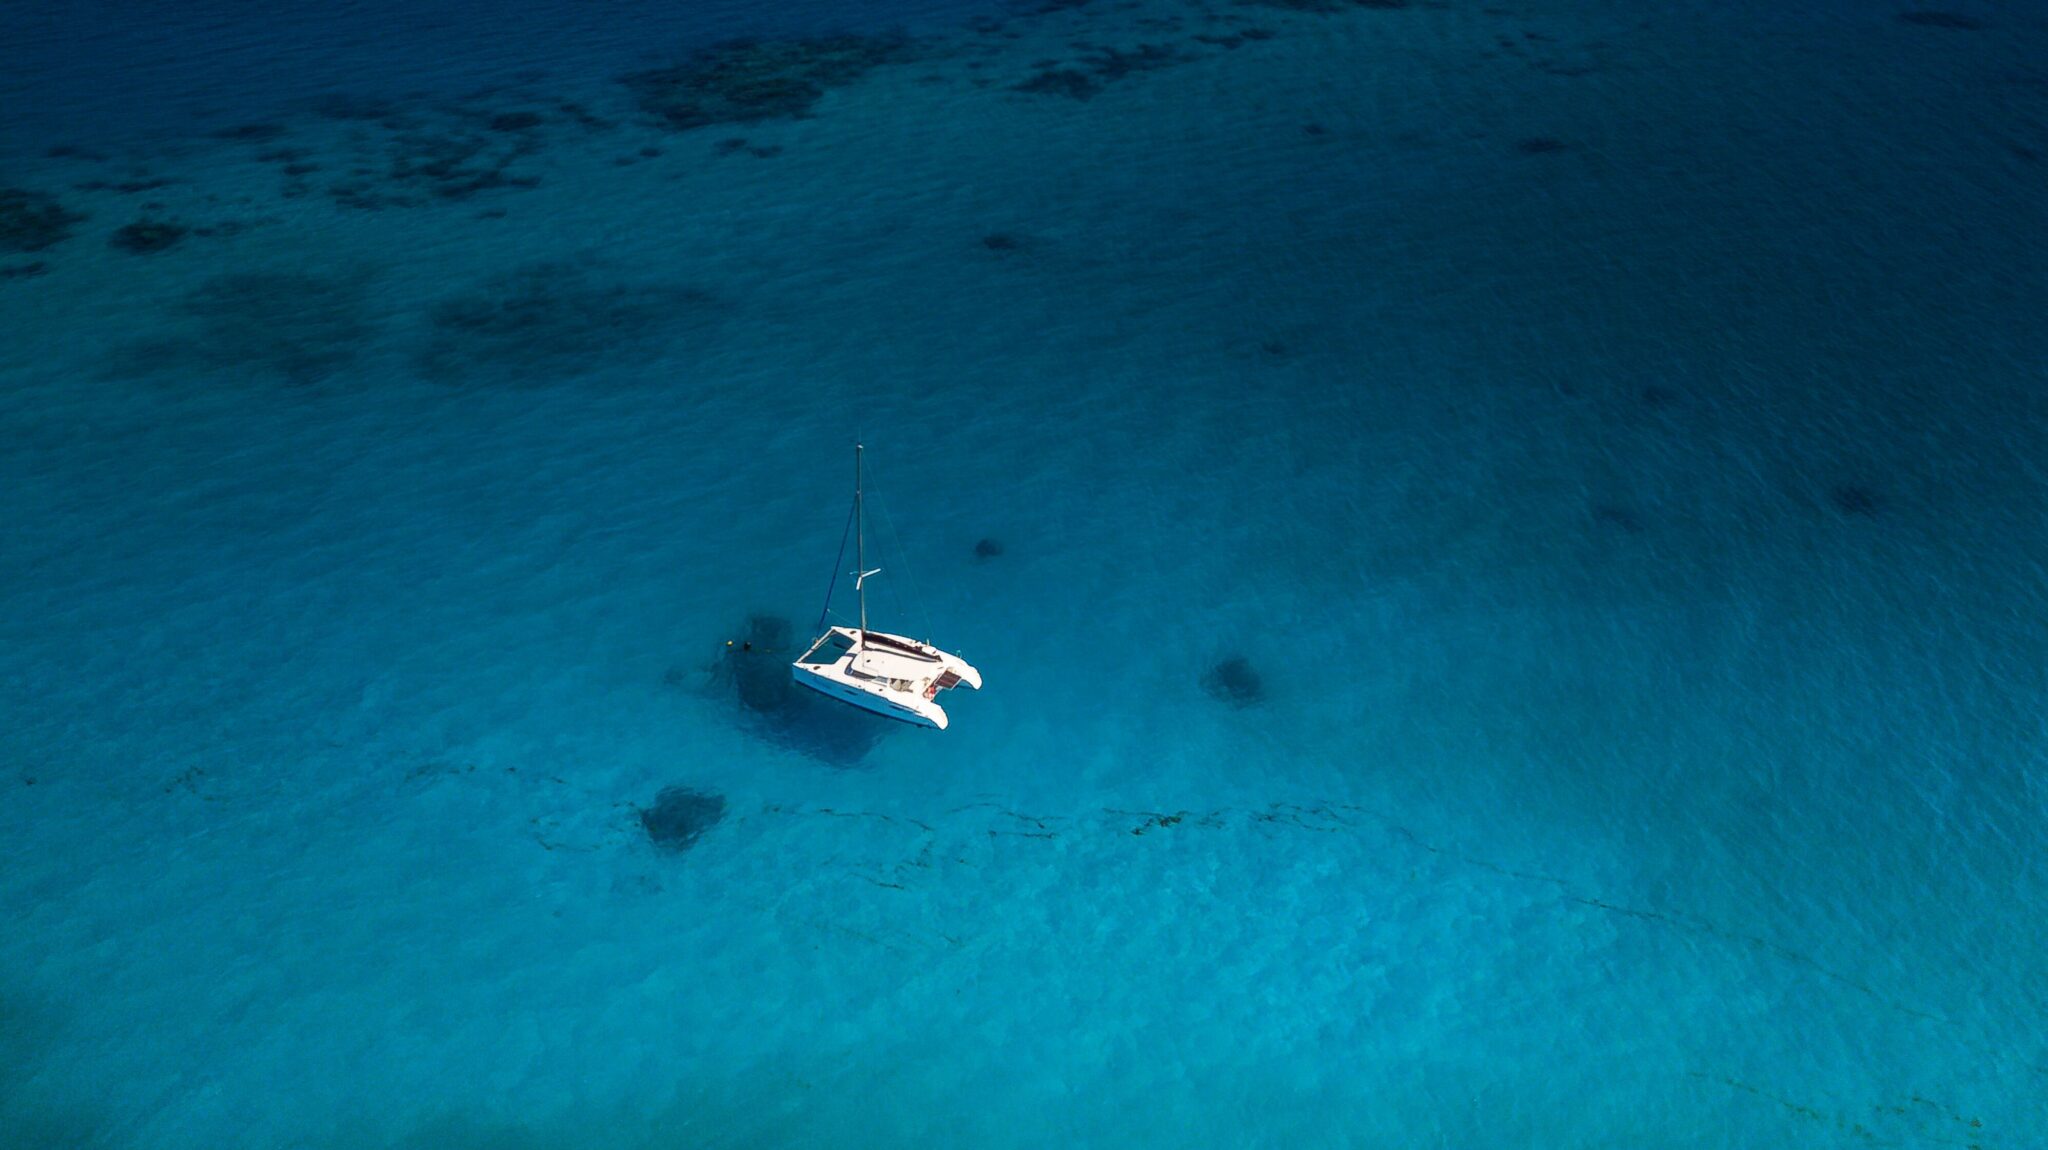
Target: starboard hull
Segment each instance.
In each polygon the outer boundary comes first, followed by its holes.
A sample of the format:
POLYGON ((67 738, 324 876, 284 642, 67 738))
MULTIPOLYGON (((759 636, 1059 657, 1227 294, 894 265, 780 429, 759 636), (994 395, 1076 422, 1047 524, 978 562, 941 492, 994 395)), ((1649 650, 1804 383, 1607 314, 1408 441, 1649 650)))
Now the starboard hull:
POLYGON ((927 729, 945 729, 949 723, 945 712, 935 704, 928 702, 918 708, 898 703, 880 695, 813 672, 798 664, 794 669, 796 682, 828 697, 876 715, 927 729))

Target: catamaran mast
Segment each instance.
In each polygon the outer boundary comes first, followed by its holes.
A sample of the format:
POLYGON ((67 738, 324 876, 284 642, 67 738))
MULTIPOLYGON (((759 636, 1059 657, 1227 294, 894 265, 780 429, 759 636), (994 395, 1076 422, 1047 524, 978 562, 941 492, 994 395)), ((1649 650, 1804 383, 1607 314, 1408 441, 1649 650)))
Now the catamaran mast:
POLYGON ((862 498, 862 456, 863 446, 856 442, 856 489, 855 512, 856 550, 857 561, 856 570, 856 586, 859 603, 859 629, 856 640, 856 650, 864 644, 867 619, 865 601, 864 583, 867 572, 864 561, 864 532, 862 498))

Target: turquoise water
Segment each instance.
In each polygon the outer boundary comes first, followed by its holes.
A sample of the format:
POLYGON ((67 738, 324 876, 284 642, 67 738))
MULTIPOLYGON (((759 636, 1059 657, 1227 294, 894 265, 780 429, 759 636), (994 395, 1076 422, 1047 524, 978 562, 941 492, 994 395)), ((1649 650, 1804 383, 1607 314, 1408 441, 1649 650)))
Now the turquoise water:
POLYGON ((0 913, 0 1145, 41 1147, 1328 1146, 1357 1147, 2035 1147, 2048 1129, 2043 577, 2048 565, 2048 20, 2023 5, 1906 12, 1860 6, 1090 4, 694 9, 196 5, 175 20, 108 3, 27 18, 0 51, 0 511, 0 913), (845 523, 854 437, 866 441, 877 507, 873 622, 963 653, 987 678, 935 735, 790 694, 779 653, 730 654, 728 640, 808 633, 845 523), (655 839, 671 787, 699 794, 690 835, 655 839))

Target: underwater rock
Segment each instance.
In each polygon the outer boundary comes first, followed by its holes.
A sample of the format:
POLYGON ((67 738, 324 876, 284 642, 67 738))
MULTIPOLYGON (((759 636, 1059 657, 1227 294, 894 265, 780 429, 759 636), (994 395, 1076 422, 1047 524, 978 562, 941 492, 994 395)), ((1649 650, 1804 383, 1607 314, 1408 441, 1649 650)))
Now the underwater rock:
POLYGON ((1092 99, 1106 85, 1136 73, 1173 66, 1190 60, 1171 45, 1142 43, 1130 50, 1092 47, 1080 62, 1084 69, 1058 67, 1054 61, 1040 61, 1035 64, 1037 71, 1032 77, 1012 86, 1014 90, 1041 95, 1063 95, 1080 100, 1092 99))
POLYGON ((1000 556, 1004 553, 1004 547, 1001 542, 992 538, 982 538, 974 545, 973 552, 976 559, 985 561, 1000 556))
POLYGON ((591 131, 608 131, 618 126, 615 122, 595 115, 582 105, 574 102, 558 101, 555 107, 580 126, 591 131))
POLYGON ((1596 503, 1591 508, 1591 515, 1596 525, 1621 531, 1629 535, 1637 535, 1643 532, 1644 524, 1638 514, 1625 506, 1609 503, 1596 503))
POLYGON ((1089 100, 1099 93, 1103 86, 1085 73, 1070 68, 1044 70, 1013 86, 1014 90, 1039 95, 1062 95, 1079 100, 1089 100))
MULTIPOLYGON (((338 206, 361 211, 381 211, 388 207, 418 207, 421 201, 414 198, 380 193, 363 183, 349 182, 332 185, 328 190, 329 195, 338 206)), ((309 190, 305 182, 288 182, 283 193, 287 198, 299 198, 309 190)))
POLYGON ((1873 517, 1882 509, 1883 501, 1876 491, 1866 486, 1855 484, 1843 484, 1831 488, 1828 494, 1829 502, 1836 511, 1846 516, 1859 517, 1873 517))
POLYGON ((498 132, 518 132, 527 131, 540 127, 544 121, 539 114, 528 111, 500 113, 490 120, 488 126, 490 130, 498 132))
POLYGON ((684 64, 626 75, 620 79, 643 110, 672 130, 682 131, 718 124, 738 124, 806 117, 827 89, 847 85, 876 67, 909 60, 912 46, 906 39, 841 35, 806 39, 732 41, 701 50, 684 64))
POLYGON ((44 250, 70 237, 73 225, 86 219, 84 215, 67 210, 48 194, 13 188, 0 188, 0 252, 34 252, 44 250))
POLYGON ((680 853, 691 848, 702 835, 722 820, 727 805, 724 796, 677 786, 662 789, 653 806, 639 810, 641 823, 656 847, 669 852, 680 853))
POLYGON ((211 134, 214 138, 235 141, 265 142, 274 140, 286 134, 288 130, 283 124, 261 122, 243 124, 219 130, 211 134))
MULTIPOLYGON (((545 122, 538 112, 522 111, 491 115, 481 112, 456 111, 443 115, 418 114, 378 121, 390 134, 380 137, 367 129, 357 133, 355 162, 349 179, 326 189, 339 206, 371 212, 391 207, 416 207, 436 201, 463 201, 487 191, 538 187, 539 176, 514 171, 517 162, 543 149, 543 138, 532 129, 545 122), (368 148, 382 147, 384 165, 380 170, 368 148)), ((299 158, 283 148, 260 158, 299 158)))
POLYGON ((388 180, 395 184, 419 186, 442 200, 463 200, 485 190, 516 187, 529 188, 539 185, 539 177, 507 175, 510 165, 532 149, 522 141, 505 148, 479 136, 458 132, 435 133, 409 133, 393 139, 388 180))
POLYGON ((169 249, 181 241, 191 231, 187 227, 164 220, 138 220, 117 230, 110 239, 110 246, 136 254, 155 254, 169 249))
POLYGON ((1085 61, 1095 74, 1107 83, 1134 73, 1169 67, 1188 60, 1170 45, 1141 43, 1134 50, 1126 51, 1112 48, 1102 49, 1090 55, 1085 61))
POLYGON ((1261 701, 1264 697, 1263 680, 1243 655, 1231 655, 1214 665, 1202 678, 1201 685, 1212 697, 1236 707, 1245 707, 1261 701))

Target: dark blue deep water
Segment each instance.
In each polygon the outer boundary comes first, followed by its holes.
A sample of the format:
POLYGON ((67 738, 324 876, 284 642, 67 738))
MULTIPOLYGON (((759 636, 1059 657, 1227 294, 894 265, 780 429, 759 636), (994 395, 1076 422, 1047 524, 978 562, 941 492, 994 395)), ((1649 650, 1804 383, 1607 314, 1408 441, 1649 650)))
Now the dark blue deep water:
POLYGON ((0 1148, 1287 1147, 2042 1147, 2048 1124, 2048 12, 2034 4, 1627 4, 1612 0, 919 0, 899 5, 86 3, 15 5, 0 27, 0 1148), (784 665, 816 619, 846 515, 854 438, 868 444, 873 621, 966 655, 987 685, 946 695, 952 729, 919 732, 794 692, 784 665))

